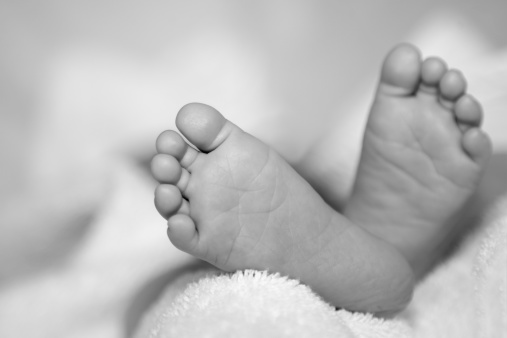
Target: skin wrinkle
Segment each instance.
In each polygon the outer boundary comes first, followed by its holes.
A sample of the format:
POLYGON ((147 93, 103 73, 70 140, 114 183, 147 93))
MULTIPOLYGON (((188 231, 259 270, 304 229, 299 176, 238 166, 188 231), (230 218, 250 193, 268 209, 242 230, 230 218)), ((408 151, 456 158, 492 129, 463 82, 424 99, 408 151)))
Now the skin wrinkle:
MULTIPOLYGON (((290 253, 288 258, 286 259, 290 260, 294 260, 296 256, 296 252, 299 252, 301 248, 299 246, 298 242, 294 240, 295 238, 293 227, 289 225, 288 228, 288 235, 290 236, 292 245, 290 247, 290 253)), ((291 218, 293 214, 293 209, 292 207, 294 203, 289 203, 289 218, 291 218)), ((293 196, 291 192, 289 191, 286 198, 290 201, 294 200, 293 199, 293 196)))
MULTIPOLYGON (((233 213, 237 215, 237 222, 240 226, 237 227, 237 231, 233 239, 228 253, 224 264, 227 265, 233 252, 236 251, 237 244, 238 240, 241 236, 242 231, 245 226, 241 226, 241 216, 247 213, 240 211, 241 207, 241 203, 238 202, 235 206, 232 206, 228 209, 223 211, 219 214, 215 216, 215 219, 220 217, 220 215, 230 215, 235 208, 237 211, 233 213)), ((221 188, 233 189, 235 188, 230 188, 222 185, 216 184, 222 187, 221 188)), ((240 194, 241 191, 238 190, 238 201, 241 199, 240 194)), ((210 222, 215 222, 217 221, 210 220, 210 222)), ((243 192, 247 192, 246 188, 243 192)))
POLYGON ((401 98, 407 98, 412 97, 417 90, 417 88, 410 92, 400 92, 400 88, 398 86, 392 85, 388 83, 383 82, 381 87, 379 85, 378 91, 382 94, 392 97, 401 98))
MULTIPOLYGON (((274 212, 280 208, 284 203, 287 198, 286 196, 282 199, 278 205, 273 204, 276 194, 279 189, 279 179, 277 179, 279 170, 278 166, 275 166, 276 171, 275 176, 275 182, 273 192, 269 203, 270 207, 268 211, 260 211, 257 213, 267 213, 268 217, 264 225, 263 230, 255 245, 253 249, 257 248, 258 245, 263 242, 263 239, 265 235, 270 223, 272 216, 274 216, 274 212)), ((269 149, 267 159, 265 163, 262 167, 259 174, 255 178, 251 184, 255 183, 256 180, 261 177, 261 176, 271 159, 274 153, 271 149, 269 149)))
POLYGON ((431 188, 425 185, 423 185, 418 181, 411 176, 407 174, 405 170, 404 170, 400 167, 396 165, 395 164, 394 166, 392 162, 389 162, 382 158, 382 161, 387 162, 387 163, 393 165, 392 170, 397 170, 402 174, 409 178, 417 184, 419 185, 417 186, 421 186, 425 189, 423 190, 429 191, 432 196, 434 194, 431 194, 433 188, 431 188))
MULTIPOLYGON (((442 179, 450 183, 454 187, 464 190, 470 190, 470 188, 463 187, 459 184, 446 176, 440 172, 436 165, 429 155, 426 154, 430 151, 425 151, 424 144, 417 135, 410 124, 406 124, 407 128, 405 129, 409 130, 412 136, 417 142, 419 146, 417 149, 415 147, 404 144, 394 141, 390 141, 383 138, 375 133, 374 128, 370 128, 370 135, 377 139, 374 144, 389 143, 394 144, 397 146, 413 151, 418 154, 424 154, 433 170, 436 175, 442 179)), ((396 168, 405 173, 405 176, 409 176, 421 186, 430 191, 435 188, 429 188, 426 184, 415 177, 407 173, 407 170, 402 167, 397 165, 394 161, 389 162, 383 158, 385 156, 378 156, 386 162, 395 166, 396 168)))
POLYGON ((427 161, 433 169, 433 172, 437 174, 441 179, 443 179, 448 182, 452 185, 455 186, 460 186, 454 182, 439 171, 438 167, 433 159, 428 155, 431 151, 425 149, 424 144, 418 135, 413 129, 412 125, 411 124, 407 124, 408 129, 412 135, 412 137, 416 140, 419 147, 420 148, 419 153, 425 154, 425 158, 429 161, 427 161))
MULTIPOLYGON (((234 179, 229 156, 227 156, 227 162, 231 179, 235 188, 230 188, 238 191, 238 203, 237 221, 239 225, 239 229, 234 239, 227 257, 224 263, 227 265, 230 259, 232 252, 237 250, 238 240, 241 236, 242 230, 246 226, 242 225, 245 223, 241 221, 242 216, 249 215, 256 213, 263 214, 267 214, 268 218, 265 222, 262 232, 252 250, 253 251, 262 241, 269 225, 269 221, 275 210, 279 208, 283 203, 282 201, 277 207, 272 207, 274 197, 276 193, 276 189, 278 185, 278 180, 275 180, 275 187, 269 205, 271 206, 268 211, 247 212, 243 211, 241 200, 248 192, 263 190, 261 189, 255 190, 251 190, 248 188, 239 188, 234 179), (239 193, 243 191, 243 195, 239 193)), ((254 177, 248 186, 252 186, 262 176, 269 164, 272 151, 270 148, 266 161, 261 167, 258 174, 254 176, 254 177)))
MULTIPOLYGON (((434 161, 429 155, 426 155, 432 152, 424 147, 424 142, 421 141, 417 134, 412 130, 412 126, 409 126, 412 134, 413 136, 417 141, 423 151, 420 151, 424 154, 425 154, 433 168, 434 171, 437 175, 445 180, 453 186, 459 189, 466 190, 464 191, 468 191, 473 187, 469 187, 463 186, 458 182, 452 179, 455 176, 451 175, 448 177, 442 173, 437 164, 438 161, 434 161)), ((448 159, 445 155, 443 161, 448 162, 448 159)), ((470 160, 471 164, 475 164, 476 163, 470 160)), ((464 157, 467 158, 468 160, 468 157, 464 157)), ((470 180, 465 180, 468 181, 470 180)))
MULTIPOLYGON (((316 229, 321 229, 314 234, 312 233, 312 238, 307 238, 306 242, 311 241, 317 240, 319 243, 319 245, 315 247, 319 249, 310 252, 306 251, 304 256, 305 260, 302 262, 304 263, 312 261, 315 257, 320 256, 323 250, 325 250, 328 245, 330 245, 330 236, 325 236, 326 232, 334 226, 332 215, 331 213, 326 213, 326 220, 324 221, 325 225, 321 226, 322 222, 320 217, 315 217, 314 220, 319 223, 313 226, 316 229), (320 244, 322 238, 328 240, 323 244, 325 245, 320 244)), ((292 241, 298 245, 300 245, 298 241, 292 241)), ((293 253, 294 258, 296 255, 295 250, 293 250, 294 254, 293 253)), ((332 231, 336 231, 336 227, 334 227, 332 231)), ((302 247, 298 247, 300 253, 302 247)))
MULTIPOLYGON (((415 147, 410 144, 406 143, 406 141, 401 142, 397 140, 390 140, 384 137, 383 137, 376 132, 375 127, 367 128, 367 132, 366 130, 368 136, 372 136, 378 140, 380 144, 385 143, 390 144, 394 144, 397 146, 414 151, 417 153, 421 152, 420 142, 418 141, 415 143, 419 147, 415 147)), ((418 140, 409 123, 406 123, 406 125, 416 140, 418 140)), ((375 141, 373 144, 377 144, 375 141)))
MULTIPOLYGON (((449 183, 450 183, 455 187, 464 191, 464 192, 469 191, 474 189, 474 183, 471 183, 473 181, 472 180, 468 178, 464 180, 466 182, 471 184, 469 185, 463 184, 462 184, 452 179, 452 178, 456 176, 450 174, 450 178, 448 178, 449 183)), ((478 172, 480 171, 475 162, 471 161, 470 161, 466 164, 468 165, 473 164, 476 168, 474 176, 478 176, 478 172)), ((438 169, 438 167, 435 163, 436 169, 435 169, 439 174, 441 173, 438 169)), ((445 175, 441 174, 441 176, 445 177, 445 175)), ((446 161, 444 158, 442 161, 446 161)))
MULTIPOLYGON (((416 184, 423 187, 428 190, 430 189, 425 184, 415 177, 407 172, 407 170, 403 167, 397 164, 396 161, 389 161, 385 159, 383 155, 379 155, 375 158, 378 159, 382 159, 380 160, 386 163, 395 170, 399 172, 404 176, 410 178, 410 180, 416 182, 416 184)), ((383 142, 393 143, 404 148, 408 149, 413 150, 413 149, 409 147, 405 147, 393 141, 389 142, 390 141, 383 140, 381 139, 380 141, 383 142)), ((374 137, 374 138, 378 138, 377 136, 372 133, 374 137)), ((379 142, 379 141, 375 141, 375 142, 379 142)))
MULTIPOLYGON (((277 173, 275 173, 275 185, 271 197, 269 204, 270 206, 268 213, 268 217, 265 224, 264 229, 258 241, 257 242, 255 247, 261 242, 266 232, 266 230, 269 226, 270 220, 275 211, 279 209, 283 204, 282 200, 279 205, 273 205, 274 199, 276 195, 277 189, 279 189, 279 181, 276 177, 278 177, 277 173)), ((268 157, 265 165, 262 170, 264 170, 269 162, 272 153, 270 150, 268 153, 268 157)), ((258 175, 256 179, 255 178, 254 183, 255 181, 260 175, 258 175)), ((277 172, 278 171, 278 167, 276 167, 277 172)))
MULTIPOLYGON (((226 120, 224 124, 215 138, 211 143, 208 149, 204 150, 203 153, 208 154, 212 152, 223 144, 224 141, 228 139, 231 134, 234 130, 234 126, 230 121, 226 120), (212 150, 207 150, 210 149, 212 150)), ((201 128, 201 130, 205 129, 206 128, 201 128)))
MULTIPOLYGON (((268 226, 267 223, 266 223, 263 228, 262 231, 251 251, 253 252, 258 247, 261 242, 262 244, 262 240, 266 232, 268 226)), ((269 215, 268 218, 270 217, 269 215)))
MULTIPOLYGON (((314 251, 310 252, 306 252, 303 256, 305 260, 295 260, 295 267, 299 264, 303 263, 302 266, 311 266, 314 268, 315 272, 319 271, 319 266, 323 266, 326 271, 330 269, 330 263, 322 261, 322 256, 323 258, 322 252, 325 252, 332 243, 331 239, 337 238, 343 236, 344 234, 351 227, 346 226, 341 230, 339 234, 333 234, 333 236, 326 236, 328 231, 336 231, 337 227, 335 227, 331 215, 327 219, 324 226, 317 225, 317 228, 321 228, 321 229, 314 238, 318 240, 319 244, 314 251)), ((337 266, 341 265, 339 264, 341 258, 333 259, 334 264, 335 263, 331 269, 335 270, 337 266)), ((337 272, 336 274, 338 277, 339 275, 337 272)))
POLYGON ((472 189, 471 187, 468 188, 463 186, 451 178, 455 176, 446 177, 439 169, 437 165, 433 162, 432 161, 434 170, 439 177, 443 179, 455 188, 456 188, 460 190, 468 191, 472 189))
MULTIPOLYGON (((414 181, 419 185, 421 185, 420 182, 416 180, 410 175, 406 174, 406 173, 403 169, 396 166, 394 166, 393 169, 395 169, 399 171, 400 173, 414 181)), ((379 157, 383 160, 381 161, 387 162, 387 164, 391 164, 392 165, 394 163, 386 161, 382 156, 379 157)), ((431 189, 425 185, 422 185, 423 186, 425 190, 427 190, 431 192, 431 189)), ((428 225, 429 224, 424 224, 424 227, 427 227, 428 225)), ((420 228, 422 224, 419 225, 420 228)), ((368 228, 370 228, 369 225, 368 228)))
MULTIPOLYGON (((233 242, 225 259, 224 264, 225 265, 227 265, 230 260, 231 255, 234 250, 238 238, 240 233, 241 233, 241 228, 240 228, 233 240, 233 242)), ((219 253, 219 250, 218 251, 219 253)))
MULTIPOLYGON (((235 247, 236 247, 236 243, 241 233, 243 227, 239 227, 239 228, 236 232, 234 237, 232 241, 232 244, 226 257, 225 260, 224 264, 227 265, 233 252, 235 247)), ((234 187, 238 187, 234 180, 234 177, 230 161, 228 154, 227 153, 226 159, 226 163, 228 167, 228 171, 229 175, 234 187)), ((236 192, 237 194, 237 200, 238 202, 236 206, 238 211, 235 213, 237 216, 237 220, 238 224, 242 224, 240 222, 241 209, 241 205, 239 202, 241 197, 241 193, 238 189, 236 192)), ((226 211, 221 214, 226 214, 235 209, 232 207, 227 211, 226 211)))
POLYGON ((261 177, 269 163, 272 158, 272 156, 273 150, 269 148, 268 151, 268 153, 266 157, 266 160, 261 167, 258 174, 251 180, 250 185, 252 185, 261 177))
MULTIPOLYGON (((452 179, 456 176, 450 175, 448 177, 441 172, 438 168, 437 164, 428 154, 433 152, 425 147, 424 148, 424 143, 418 135, 418 133, 413 129, 413 125, 410 123, 406 123, 405 126, 407 127, 406 130, 409 130, 412 136, 417 142, 419 146, 418 152, 424 154, 428 159, 433 168, 435 173, 440 177, 447 181, 453 186, 466 191, 473 189, 473 185, 467 186, 463 186, 458 182, 452 179)), ((451 112, 445 110, 438 113, 444 114, 454 121, 456 119, 451 112)), ((476 165, 474 161, 471 160, 467 157, 464 158, 470 163, 476 165)), ((447 156, 444 156, 443 161, 447 163, 449 160, 447 156)), ((441 110, 440 106, 437 109, 441 110)), ((452 127, 447 127, 448 130, 452 127)), ((469 182, 469 179, 464 181, 469 182)))
MULTIPOLYGON (((241 234, 243 228, 241 225, 237 230, 235 235, 230 246, 230 248, 226 258, 224 264, 227 265, 230 259, 231 255, 235 248, 237 244, 236 244, 241 234)), ((239 209, 240 207, 238 205, 238 212, 236 213, 237 217, 238 224, 242 224, 240 222, 240 213, 239 209)))
MULTIPOLYGON (((366 133, 372 134, 378 139, 379 139, 385 143, 385 142, 390 143, 394 143, 398 144, 401 142, 394 140, 389 140, 387 137, 391 135, 383 135, 383 137, 379 134, 378 134, 376 130, 377 128, 375 125, 378 125, 378 122, 374 123, 375 121, 371 123, 373 123, 376 124, 366 129, 366 133)), ((412 135, 414 135, 414 133, 411 126, 410 127, 410 122, 407 122, 406 119, 401 120, 404 122, 405 127, 408 127, 412 135)), ((416 151, 420 151, 422 149, 418 148, 414 148, 410 147, 410 144, 403 144, 404 147, 411 148, 416 151)), ((382 119, 382 123, 385 123, 384 119, 383 121, 382 119)), ((407 140, 403 140, 404 143, 407 140)), ((418 145, 418 142, 415 143, 418 145)), ((381 128, 383 127, 378 127, 381 128)))

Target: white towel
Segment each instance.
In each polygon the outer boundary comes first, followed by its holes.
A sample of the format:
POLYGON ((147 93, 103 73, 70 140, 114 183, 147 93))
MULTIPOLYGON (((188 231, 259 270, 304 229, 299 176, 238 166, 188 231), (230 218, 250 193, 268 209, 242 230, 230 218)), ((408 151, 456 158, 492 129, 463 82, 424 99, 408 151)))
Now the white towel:
POLYGON ((184 275, 170 285, 161 298, 146 315, 136 337, 160 338, 165 337, 422 337, 426 338, 443 337, 506 337, 507 330, 507 195, 490 209, 480 227, 449 260, 430 275, 417 287, 413 300, 409 307, 393 319, 379 319, 367 314, 349 312, 345 310, 337 311, 311 291, 309 287, 277 274, 250 270, 237 272, 233 274, 221 274, 214 270, 205 269, 184 275))

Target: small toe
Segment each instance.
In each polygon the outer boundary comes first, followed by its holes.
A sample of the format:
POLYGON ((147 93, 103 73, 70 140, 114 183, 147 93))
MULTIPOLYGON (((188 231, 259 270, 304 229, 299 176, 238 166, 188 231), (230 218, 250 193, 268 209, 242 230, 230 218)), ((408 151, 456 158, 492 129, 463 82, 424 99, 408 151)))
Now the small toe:
POLYGON ((155 206, 160 215, 166 219, 179 211, 182 205, 183 200, 180 191, 177 187, 173 185, 161 184, 156 188, 155 193, 155 206))
POLYGON ((212 107, 204 104, 196 103, 192 103, 184 106, 179 112, 176 118, 176 125, 183 135, 194 145, 200 150, 204 152, 209 152, 217 148, 231 133, 235 126, 224 118, 222 114, 212 107))
POLYGON ((173 156, 165 154, 156 154, 152 160, 151 165, 151 170, 153 175, 155 179, 161 183, 176 184, 179 180, 181 176, 182 169, 180 163, 173 156))
POLYGON ((397 95, 404 96, 413 94, 419 85, 421 72, 421 54, 417 48, 409 44, 400 44, 393 49, 387 56, 383 63, 379 88, 379 92, 389 95, 397 95))
POLYGON ((481 124, 483 115, 483 111, 481 105, 473 96, 466 94, 461 97, 457 101, 454 108, 456 117, 458 124, 462 124, 468 127, 479 127, 481 124))
POLYGON ((159 135, 156 141, 156 146, 157 152, 173 156, 178 159, 182 158, 185 152, 187 145, 181 136, 176 132, 172 130, 166 130, 159 135))
POLYGON ((464 149, 473 160, 482 166, 484 166, 489 159, 491 155, 492 151, 492 146, 491 141, 487 134, 478 128, 471 128, 465 132, 463 136, 462 143, 464 149))
POLYGON ((198 156, 199 152, 187 144, 181 136, 177 132, 170 130, 161 133, 156 141, 156 148, 158 153, 170 155, 176 158, 184 168, 189 168, 198 156))
POLYGON ((432 96, 437 94, 439 89, 438 88, 440 82, 447 70, 447 66, 445 62, 440 58, 436 57, 430 57, 425 59, 422 65, 421 74, 421 83, 420 90, 424 93, 431 94, 432 96))
POLYGON ((184 214, 179 213, 169 218, 167 223, 168 227, 167 232, 169 238, 173 245, 179 249, 190 254, 197 256, 196 249, 198 242, 198 234, 197 230, 193 221, 189 216, 184 214))
POLYGON ((439 84, 440 94, 441 95, 440 100, 443 105, 447 108, 452 108, 455 101, 465 93, 467 85, 466 80, 460 71, 452 69, 445 73, 441 80, 439 84))

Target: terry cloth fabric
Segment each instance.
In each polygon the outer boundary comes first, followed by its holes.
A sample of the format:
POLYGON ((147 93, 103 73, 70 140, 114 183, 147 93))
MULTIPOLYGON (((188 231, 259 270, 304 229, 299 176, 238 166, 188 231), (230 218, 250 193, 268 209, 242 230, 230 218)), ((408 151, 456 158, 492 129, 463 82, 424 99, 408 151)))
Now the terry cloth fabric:
POLYGON ((275 274, 254 270, 241 271, 231 274, 222 274, 215 270, 203 270, 182 276, 169 286, 161 298, 146 315, 137 333, 136 338, 189 337, 420 337, 507 337, 507 196, 501 199, 489 210, 480 227, 446 263, 442 265, 422 282, 417 288, 412 302, 406 310, 391 319, 379 319, 367 314, 336 310, 313 293, 310 288, 294 280, 275 274))

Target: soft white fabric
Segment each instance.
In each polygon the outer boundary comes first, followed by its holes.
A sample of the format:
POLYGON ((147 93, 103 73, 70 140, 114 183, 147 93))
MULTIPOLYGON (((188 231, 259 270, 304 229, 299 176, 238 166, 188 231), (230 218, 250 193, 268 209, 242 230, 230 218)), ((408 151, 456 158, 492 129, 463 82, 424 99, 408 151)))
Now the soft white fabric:
POLYGON ((343 310, 337 311, 322 300, 307 287, 294 280, 274 274, 250 270, 229 274, 220 274, 215 271, 204 270, 184 275, 169 287, 156 305, 147 313, 136 337, 160 338, 165 337, 417 337, 425 338, 444 337, 503 337, 507 335, 507 195, 489 211, 481 226, 449 261, 442 265, 417 287, 413 300, 409 307, 393 319, 377 319, 368 314, 353 313, 343 310))

